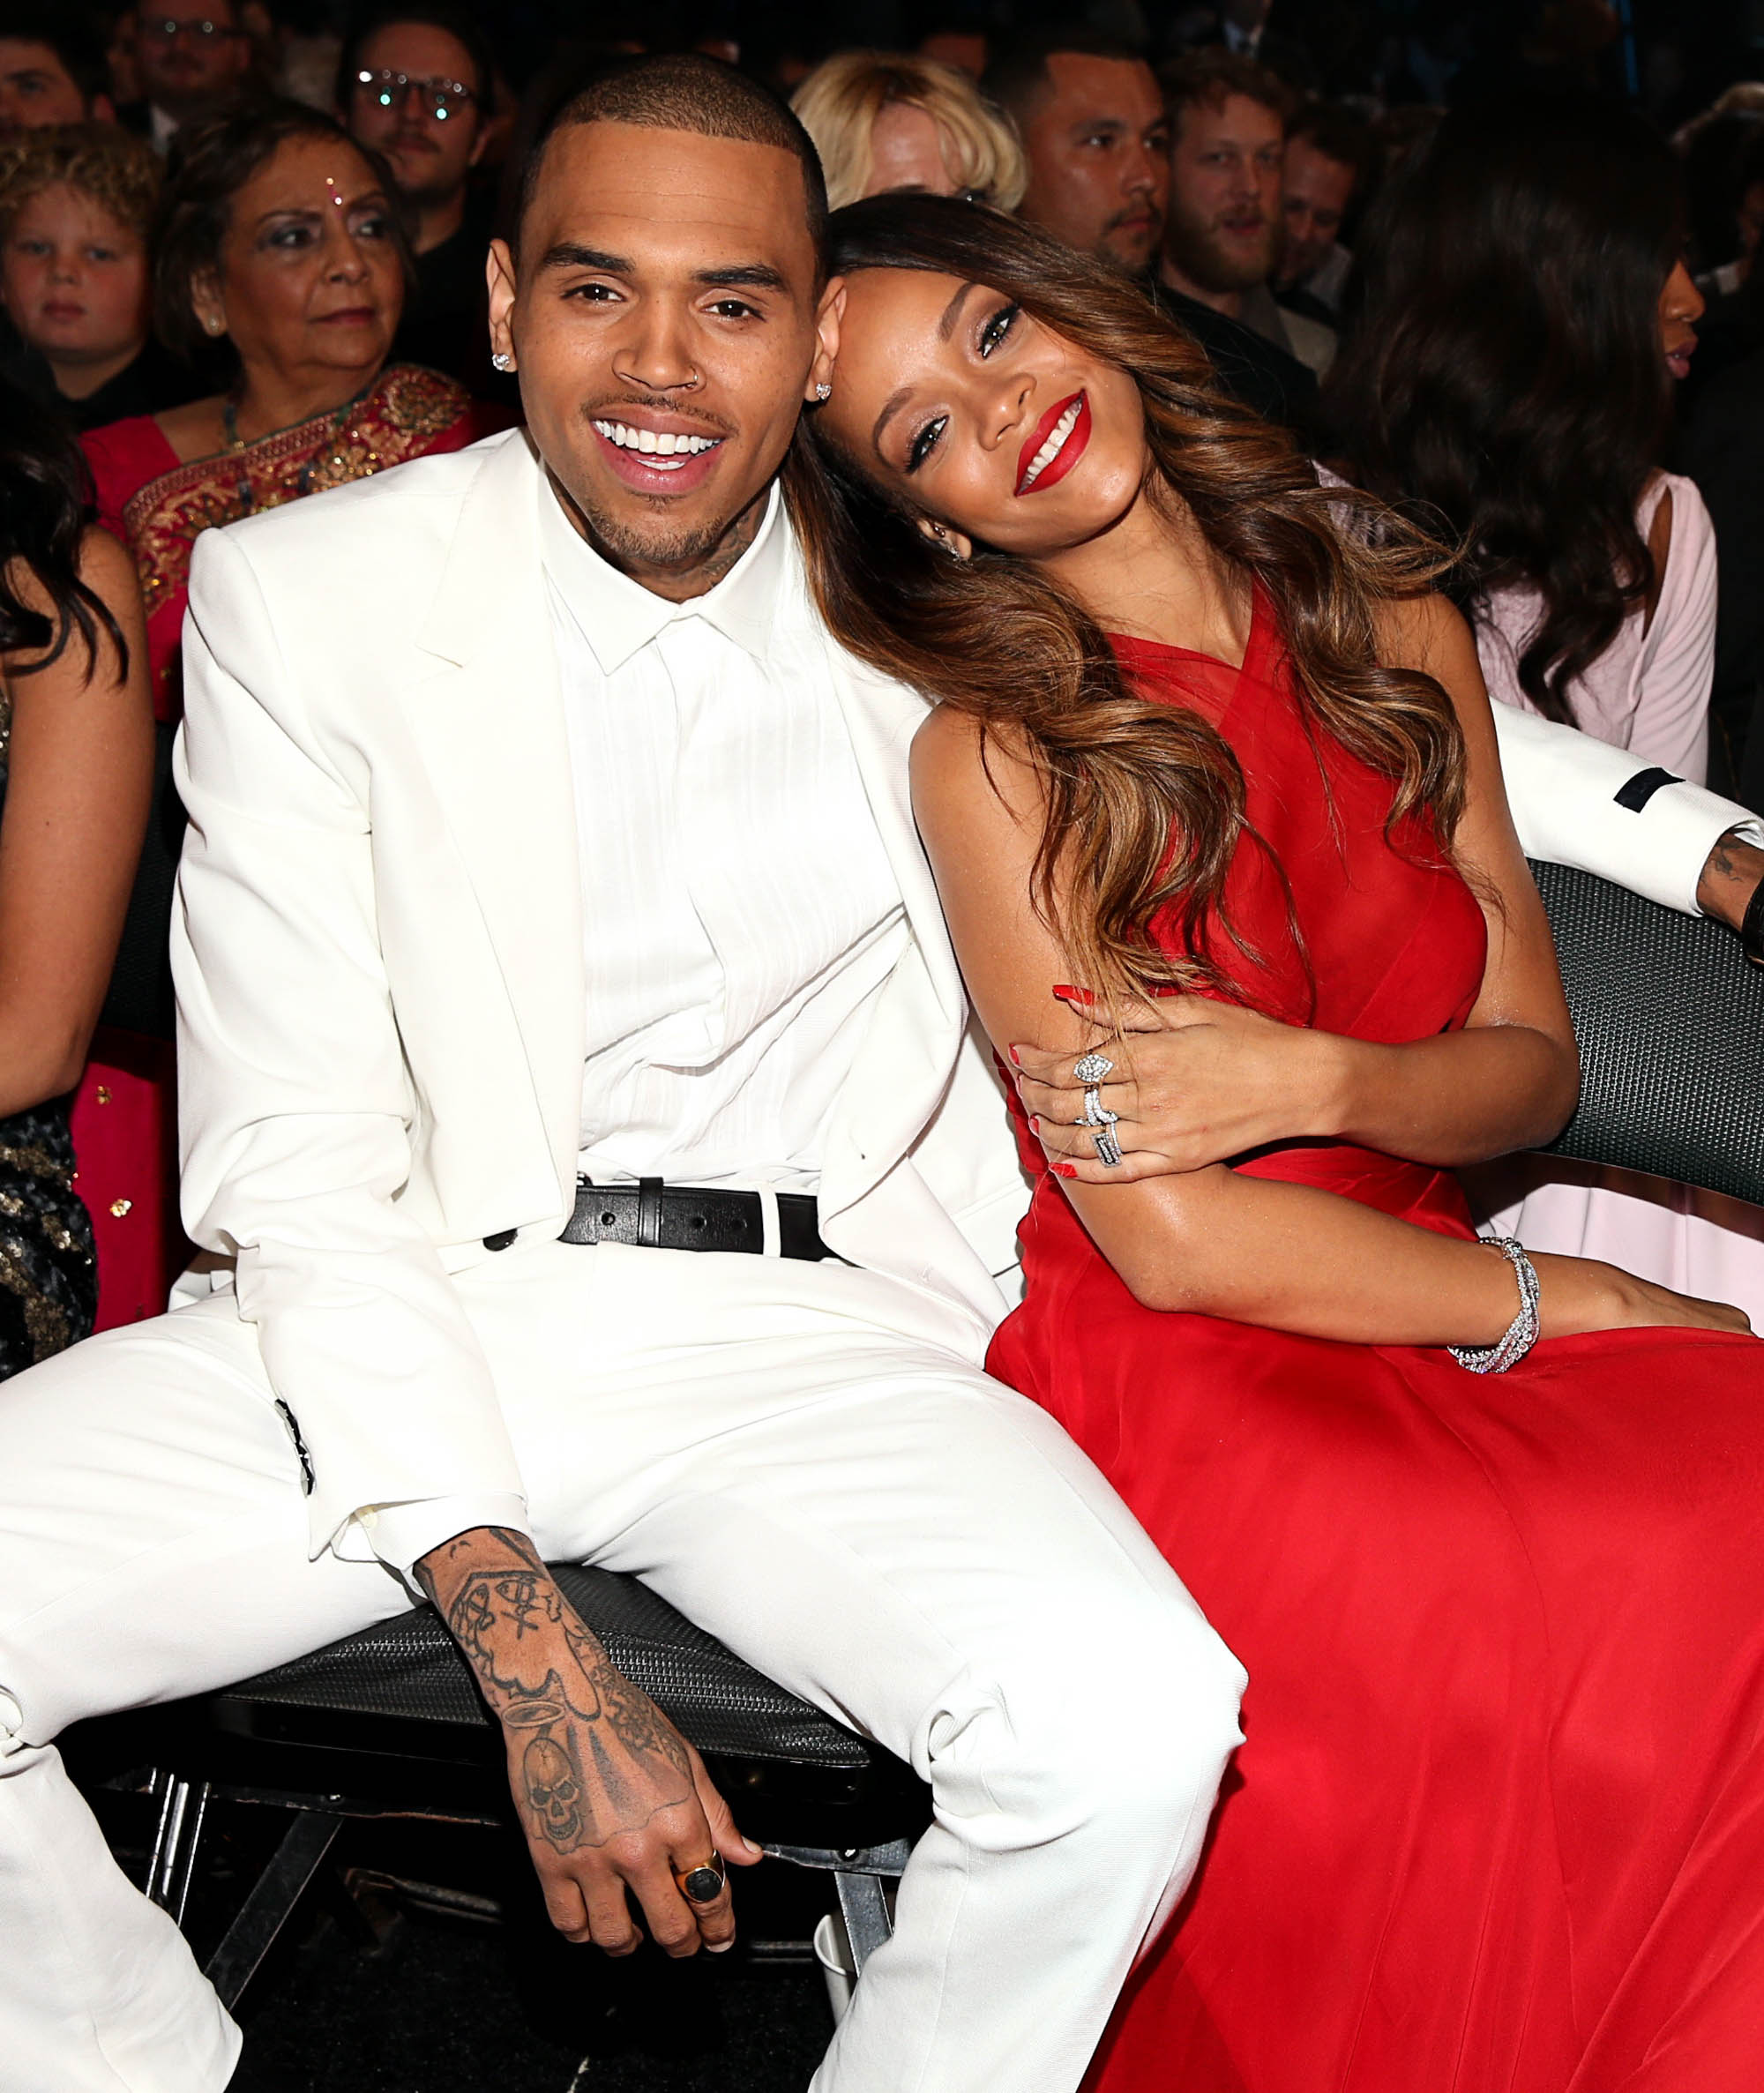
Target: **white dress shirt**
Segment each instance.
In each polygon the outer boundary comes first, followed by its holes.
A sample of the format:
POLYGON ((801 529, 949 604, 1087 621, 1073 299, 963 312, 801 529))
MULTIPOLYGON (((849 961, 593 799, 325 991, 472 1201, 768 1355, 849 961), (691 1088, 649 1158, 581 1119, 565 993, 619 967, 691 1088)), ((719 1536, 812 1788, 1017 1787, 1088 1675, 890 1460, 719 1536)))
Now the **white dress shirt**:
POLYGON ((651 593, 604 562, 577 533, 549 485, 541 484, 541 540, 572 752, 585 903, 587 1014, 580 1169, 598 1183, 657 1175, 676 1182, 815 1191, 826 1125, 878 994, 908 935, 900 892, 871 812, 826 665, 826 642, 810 601, 798 550, 775 486, 753 545, 710 592, 679 605, 651 593))

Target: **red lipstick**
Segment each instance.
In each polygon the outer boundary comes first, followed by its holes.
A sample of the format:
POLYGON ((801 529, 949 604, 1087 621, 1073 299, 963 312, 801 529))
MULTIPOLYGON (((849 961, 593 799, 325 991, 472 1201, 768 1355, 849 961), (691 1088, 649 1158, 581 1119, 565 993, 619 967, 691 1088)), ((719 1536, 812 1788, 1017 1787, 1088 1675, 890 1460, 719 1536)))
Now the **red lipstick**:
POLYGON ((1015 494, 1020 497, 1041 490, 1058 482, 1072 470, 1088 445, 1093 423, 1087 393, 1080 391, 1060 400, 1048 410, 1026 440, 1020 453, 1015 494), (1035 463, 1065 422, 1067 430, 1054 453, 1035 471, 1035 463))

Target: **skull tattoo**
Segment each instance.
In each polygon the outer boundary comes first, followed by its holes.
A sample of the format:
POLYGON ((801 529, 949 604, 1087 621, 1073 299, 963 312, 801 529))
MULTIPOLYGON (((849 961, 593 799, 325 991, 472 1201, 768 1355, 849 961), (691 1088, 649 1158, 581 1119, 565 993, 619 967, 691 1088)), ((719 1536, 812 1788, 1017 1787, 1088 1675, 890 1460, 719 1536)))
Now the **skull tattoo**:
POLYGON ((549 1738, 541 1737, 529 1743, 523 1759, 527 1799, 548 1841, 559 1851, 569 1851, 579 1843, 583 1829, 583 1795, 578 1770, 566 1753, 549 1738))

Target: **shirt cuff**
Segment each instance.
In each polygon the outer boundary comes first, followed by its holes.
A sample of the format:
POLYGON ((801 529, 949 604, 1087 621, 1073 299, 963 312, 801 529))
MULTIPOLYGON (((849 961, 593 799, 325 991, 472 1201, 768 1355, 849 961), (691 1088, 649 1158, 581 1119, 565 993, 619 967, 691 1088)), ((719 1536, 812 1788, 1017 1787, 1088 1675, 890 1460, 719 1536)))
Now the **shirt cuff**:
POLYGON ((1641 817, 1650 831, 1648 850, 1636 853, 1634 886, 1649 898, 1686 915, 1700 915, 1696 892, 1710 854, 1723 836, 1734 832, 1743 842, 1764 848, 1764 823, 1745 808, 1697 785, 1683 782, 1663 787, 1653 795, 1641 817))
POLYGON ((527 1512, 524 1498, 514 1492, 487 1491, 363 1507, 353 1521, 374 1557, 400 1575, 419 1598, 427 1596, 414 1576, 414 1565, 431 1551, 462 1532, 483 1527, 497 1527, 527 1534, 527 1512))

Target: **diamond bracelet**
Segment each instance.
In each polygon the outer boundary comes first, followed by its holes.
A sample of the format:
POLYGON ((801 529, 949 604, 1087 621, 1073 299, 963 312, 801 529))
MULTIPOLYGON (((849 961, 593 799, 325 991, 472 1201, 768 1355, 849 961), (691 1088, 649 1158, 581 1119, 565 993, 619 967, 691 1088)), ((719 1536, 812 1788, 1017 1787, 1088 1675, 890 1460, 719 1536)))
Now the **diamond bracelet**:
POLYGON ((1512 1237, 1480 1238, 1486 1246, 1497 1250, 1511 1262, 1518 1282, 1521 1302, 1519 1312, 1499 1342, 1485 1347, 1447 1347, 1460 1366, 1476 1373, 1503 1373, 1525 1357, 1540 1335, 1538 1279, 1531 1261, 1519 1240, 1512 1237))

